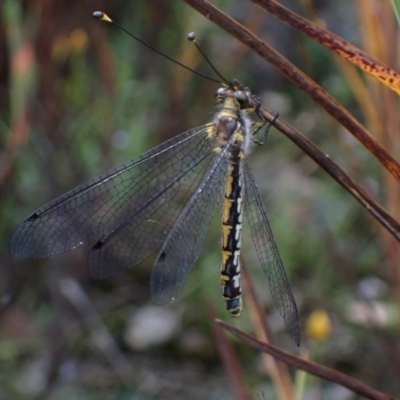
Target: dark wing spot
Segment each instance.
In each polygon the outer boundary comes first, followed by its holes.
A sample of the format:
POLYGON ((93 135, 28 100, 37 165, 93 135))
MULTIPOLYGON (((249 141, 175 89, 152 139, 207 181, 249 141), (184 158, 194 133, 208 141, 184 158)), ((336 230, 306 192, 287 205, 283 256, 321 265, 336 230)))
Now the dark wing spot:
POLYGON ((165 261, 166 257, 166 255, 165 251, 162 251, 159 257, 159 261, 165 261))
POLYGON ((36 212, 33 214, 29 217, 28 217, 26 221, 33 221, 37 219, 38 218, 38 214, 36 212))
POLYGON ((105 243, 101 240, 100 240, 93 246, 92 250, 97 250, 101 249, 104 244, 105 243))

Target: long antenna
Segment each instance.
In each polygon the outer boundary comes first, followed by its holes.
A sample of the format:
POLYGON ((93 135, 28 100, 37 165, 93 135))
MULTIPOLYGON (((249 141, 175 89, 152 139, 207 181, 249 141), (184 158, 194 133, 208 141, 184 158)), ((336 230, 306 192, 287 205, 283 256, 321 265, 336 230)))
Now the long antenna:
MULTIPOLYGON (((100 11, 93 12, 93 17, 96 19, 107 22, 112 24, 139 42, 152 50, 165 58, 197 75, 221 85, 220 81, 208 76, 189 67, 183 64, 171 57, 154 47, 149 44, 140 38, 130 32, 120 25, 114 21, 106 14, 100 11)), ((226 82, 227 82, 216 70, 204 54, 196 43, 196 46, 200 51, 207 61, 221 78, 226 82)), ((193 36, 194 39, 194 33, 193 36)))
POLYGON ((220 73, 212 63, 210 60, 198 44, 197 44, 194 31, 192 32, 187 35, 187 39, 195 44, 195 45, 197 49, 209 65, 213 70, 223 81, 229 85, 230 85, 230 82, 221 75, 220 73))

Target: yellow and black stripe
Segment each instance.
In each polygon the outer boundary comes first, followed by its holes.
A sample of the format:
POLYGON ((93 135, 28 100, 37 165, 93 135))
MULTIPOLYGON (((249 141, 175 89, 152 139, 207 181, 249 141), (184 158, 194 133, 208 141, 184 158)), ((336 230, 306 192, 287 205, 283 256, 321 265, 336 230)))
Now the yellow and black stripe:
POLYGON ((222 257, 223 257, 221 270, 222 294, 226 302, 226 306, 231 315, 236 317, 240 315, 242 307, 242 303, 240 279, 240 256, 242 221, 242 179, 240 157, 236 156, 232 162, 230 168, 225 191, 223 208, 222 237, 222 257))
POLYGON ((246 123, 243 118, 242 113, 242 109, 239 102, 229 90, 226 90, 220 98, 222 105, 220 112, 216 116, 213 127, 210 132, 210 136, 216 137, 220 144, 214 150, 220 152, 223 146, 229 146, 228 154, 229 162, 229 170, 226 183, 223 207, 222 236, 222 262, 221 271, 222 293, 223 297, 226 302, 226 307, 232 316, 236 317, 240 315, 242 307, 242 292, 240 282, 240 257, 242 222, 242 197, 243 193, 242 174, 242 160, 244 156, 243 146, 247 132, 246 123))

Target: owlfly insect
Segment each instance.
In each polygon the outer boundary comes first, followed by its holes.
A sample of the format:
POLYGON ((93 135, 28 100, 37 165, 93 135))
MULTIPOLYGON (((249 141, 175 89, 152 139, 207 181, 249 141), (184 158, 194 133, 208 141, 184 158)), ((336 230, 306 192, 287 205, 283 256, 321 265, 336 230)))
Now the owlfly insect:
MULTIPOLYGON (((239 316, 242 306, 242 292, 240 282, 240 257, 243 215, 247 221, 259 260, 268 280, 272 295, 287 330, 298 346, 300 341, 297 307, 261 200, 247 159, 254 144, 260 144, 253 135, 267 122, 253 123, 248 115, 252 112, 259 115, 260 102, 249 90, 236 80, 229 82, 225 81, 216 93, 216 99, 219 109, 213 121, 178 135, 128 162, 70 191, 37 210, 20 225, 12 239, 10 248, 13 255, 28 258, 39 258, 51 256, 85 245, 93 245, 87 259, 90 272, 95 278, 106 278, 131 269, 158 251, 151 276, 151 295, 156 304, 168 304, 177 297, 200 254, 214 213, 219 204, 223 203, 222 222, 222 264, 221 271, 222 293, 231 316, 239 316)), ((94 17, 114 24, 123 29, 102 12, 95 12, 94 17)))

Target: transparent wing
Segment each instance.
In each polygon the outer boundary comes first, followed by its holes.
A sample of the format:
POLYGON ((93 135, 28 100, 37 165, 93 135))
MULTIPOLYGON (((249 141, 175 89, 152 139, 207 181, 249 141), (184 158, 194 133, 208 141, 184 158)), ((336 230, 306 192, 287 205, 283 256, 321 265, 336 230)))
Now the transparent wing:
MULTIPOLYGON (((98 241, 89 253, 88 262, 89 268, 93 276, 100 278, 108 277, 125 271, 141 262, 155 252, 160 250, 170 231, 176 222, 183 209, 200 184, 202 178, 206 173, 216 153, 208 150, 204 155, 198 154, 198 159, 192 162, 188 168, 184 168, 165 184, 159 187, 150 194, 134 209, 132 213, 109 233, 98 241)), ((206 135, 202 139, 208 143, 208 139, 206 135)))
POLYGON ((177 220, 160 252, 152 271, 151 282, 151 291, 154 302, 158 304, 168 304, 176 298, 183 286, 189 273, 194 266, 202 250, 207 232, 217 205, 221 202, 225 188, 229 162, 226 156, 229 147, 227 145, 215 160, 185 209, 177 220))
MULTIPOLYGON (((178 192, 193 191, 196 179, 195 174, 199 172, 194 166, 199 159, 203 159, 212 152, 206 132, 209 125, 205 125, 184 133, 167 141, 136 158, 70 191, 39 209, 21 224, 12 238, 10 249, 11 253, 17 256, 31 258, 45 257, 71 250, 84 244, 92 244, 113 231, 127 219, 148 199, 168 188, 172 179, 180 178, 178 192), (185 186, 182 182, 185 175, 194 180, 185 186)), ((170 208, 179 207, 179 194, 171 201, 170 208)), ((156 220, 147 223, 158 227, 156 220)), ((141 217, 147 217, 142 212, 141 217)), ((158 201, 162 201, 162 195, 158 201)), ((131 262, 135 265, 135 259, 131 262)))
POLYGON ((294 297, 281 260, 267 217, 263 204, 259 196, 255 182, 248 163, 244 161, 245 189, 245 197, 244 208, 246 217, 249 225, 252 238, 263 269, 268 278, 271 293, 279 312, 284 319, 285 327, 296 343, 299 347, 300 341, 300 333, 297 308, 294 297))

